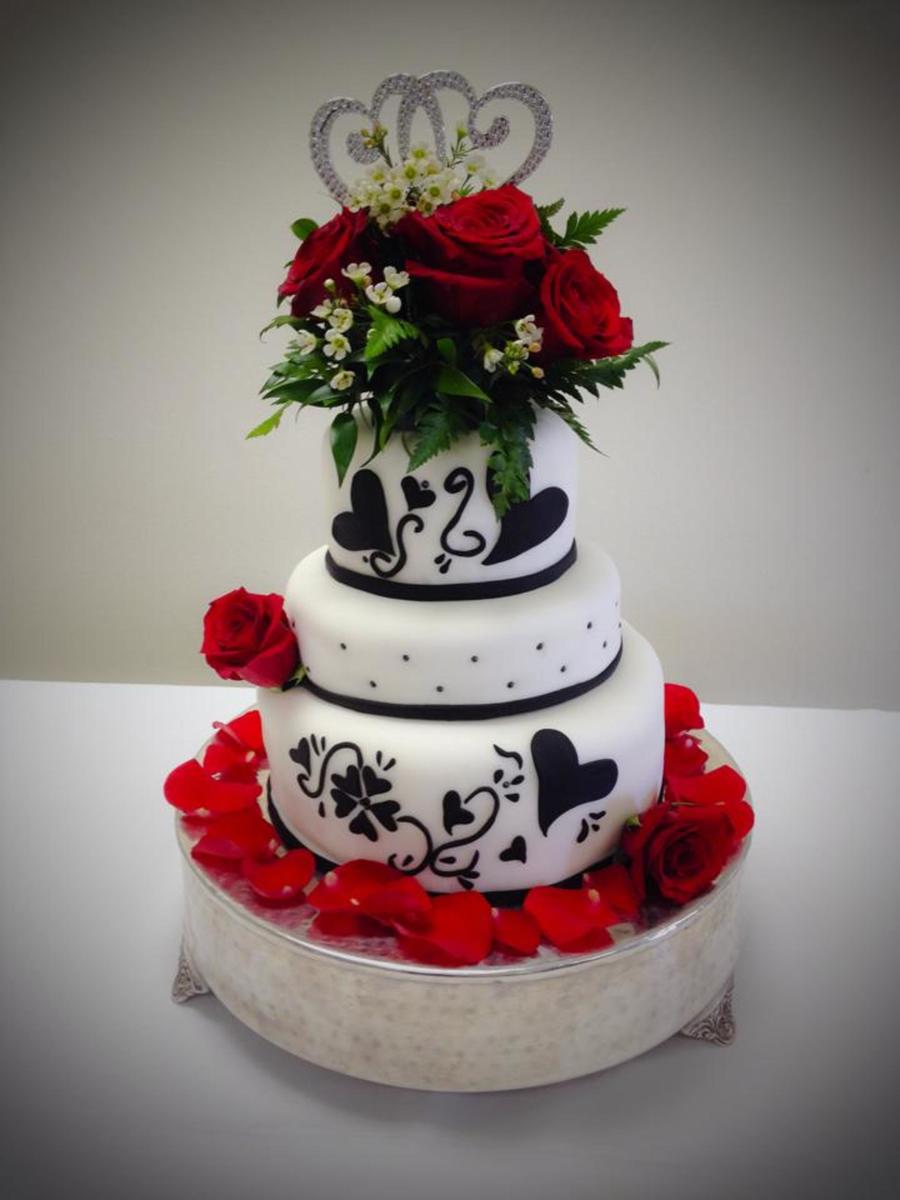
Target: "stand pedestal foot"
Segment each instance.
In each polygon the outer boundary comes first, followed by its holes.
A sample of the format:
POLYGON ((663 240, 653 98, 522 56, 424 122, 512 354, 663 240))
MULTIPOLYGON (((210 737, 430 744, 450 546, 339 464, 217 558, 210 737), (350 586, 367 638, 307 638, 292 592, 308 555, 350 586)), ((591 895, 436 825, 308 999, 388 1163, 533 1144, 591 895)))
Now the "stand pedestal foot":
POLYGON ((694 1039, 706 1041, 718 1045, 728 1045, 734 1041, 736 1030, 733 1012, 733 999, 734 979, 732 975, 729 979, 723 992, 701 1013, 680 1030, 680 1035, 694 1039))
POLYGON ((171 995, 174 1002, 181 1004, 201 995, 210 994, 210 990, 191 962, 186 952, 184 944, 182 941, 176 974, 173 982, 171 995))

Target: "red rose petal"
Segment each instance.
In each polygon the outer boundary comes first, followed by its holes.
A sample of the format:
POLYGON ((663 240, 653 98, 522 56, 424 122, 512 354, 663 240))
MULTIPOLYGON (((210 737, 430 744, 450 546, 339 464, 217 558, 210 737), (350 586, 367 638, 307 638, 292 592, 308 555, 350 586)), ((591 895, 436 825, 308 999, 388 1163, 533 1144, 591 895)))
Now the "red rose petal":
POLYGON ((421 933, 401 935, 401 945, 411 957, 442 965, 474 965, 486 958, 491 949, 493 940, 491 908, 483 896, 475 891, 436 896, 432 901, 430 928, 421 933))
POLYGON ((373 919, 349 912, 335 911, 320 911, 310 926, 315 932, 331 937, 347 938, 385 936, 385 927, 373 919))
POLYGON ((579 947, 588 936, 598 930, 620 922, 622 918, 595 888, 570 889, 553 887, 537 887, 528 892, 523 907, 537 922, 544 937, 559 949, 568 950, 574 946, 579 947))
POLYGON ((585 874, 584 879, 585 888, 595 889, 600 895, 615 911, 623 922, 636 922, 639 916, 640 900, 629 871, 621 864, 613 864, 585 874))
POLYGON ((297 899, 303 895, 303 890, 315 871, 315 859, 307 849, 298 848, 272 859, 245 858, 242 865, 242 873, 252 889, 261 899, 281 902, 297 899))
POLYGON ((227 723, 214 722, 214 727, 217 731, 217 740, 230 740, 253 751, 261 757, 265 757, 265 748, 262 734, 261 717, 258 709, 253 708, 227 723))
POLYGON ((746 782, 738 772, 728 765, 723 765, 709 772, 695 776, 681 778, 677 777, 667 782, 667 795, 674 802, 684 804, 707 804, 728 803, 742 799, 746 792, 746 782))
POLYGON ((689 776, 701 773, 709 755, 704 751, 696 738, 686 733, 682 733, 666 740, 663 773, 665 779, 676 776, 689 776))
POLYGON ((376 920, 399 927, 406 932, 418 932, 428 927, 430 921, 432 902, 428 894, 417 880, 405 876, 371 892, 360 899, 359 912, 376 920))
POLYGON ((493 932, 494 942, 505 951, 524 956, 532 956, 537 950, 541 936, 540 928, 534 917, 523 909, 492 909, 493 932))
POLYGON ((310 903, 321 911, 344 912, 360 909, 363 900, 371 894, 403 879, 402 873, 384 863, 366 860, 353 860, 329 871, 308 897, 310 903))
POLYGON ((222 742, 212 741, 204 753, 202 764, 205 770, 223 780, 230 782, 238 782, 251 783, 255 782, 259 767, 258 757, 253 751, 234 742, 222 742))
POLYGON ((205 833, 191 850, 192 856, 200 861, 237 862, 248 856, 258 857, 273 853, 279 844, 277 834, 256 807, 225 815, 209 822, 205 833))
POLYGON ((191 759, 177 766, 168 776, 164 785, 164 795, 167 802, 182 812, 195 816, 213 816, 238 811, 249 807, 255 803, 261 789, 258 783, 238 782, 216 779, 195 760, 191 759))
POLYGON ((692 690, 682 685, 666 682, 664 689, 665 729, 667 739, 685 731, 704 727, 698 698, 692 690))

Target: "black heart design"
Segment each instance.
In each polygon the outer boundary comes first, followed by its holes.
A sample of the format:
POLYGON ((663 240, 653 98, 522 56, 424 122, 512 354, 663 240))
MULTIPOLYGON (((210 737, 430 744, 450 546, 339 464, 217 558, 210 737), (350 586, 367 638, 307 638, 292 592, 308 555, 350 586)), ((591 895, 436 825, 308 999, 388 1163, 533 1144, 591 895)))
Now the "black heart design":
POLYGON ((388 519, 387 505, 381 479, 372 471, 363 468, 355 473, 351 483, 350 496, 351 510, 337 514, 332 523, 332 534, 334 541, 347 550, 380 550, 392 555, 394 550, 388 519))
POLYGON ((463 806, 459 793, 455 789, 446 793, 443 799, 443 824, 447 833, 452 835, 455 826, 471 824, 475 819, 475 815, 463 806))
POLYGON ((566 812, 580 805, 602 799, 612 791, 618 779, 618 766, 613 759, 601 759, 585 763, 579 763, 577 752, 571 740, 559 730, 542 729, 535 734, 531 742, 531 752, 538 778, 538 819, 541 830, 546 835, 551 825, 566 812))
POLYGON ((499 859, 505 862, 514 861, 518 861, 524 864, 527 860, 527 844, 525 840, 521 835, 517 835, 508 847, 499 854, 499 859))
MULTIPOLYGON (((560 487, 547 487, 529 499, 513 504, 500 520, 500 534, 491 552, 483 561, 483 565, 493 565, 509 561, 535 547, 553 535, 562 524, 568 512, 569 498, 560 487)), ((493 491, 489 479, 488 492, 493 491)))
POLYGON ((362 769, 362 777, 365 794, 368 798, 391 791, 391 781, 377 776, 370 766, 364 765, 362 769))
POLYGON ((401 481, 401 485, 406 501, 408 510, 430 507, 435 501, 436 495, 427 485, 421 484, 411 475, 406 475, 401 481))
POLYGON ((305 736, 298 742, 297 746, 289 751, 289 757, 296 763, 302 767, 308 775, 311 763, 309 742, 305 736))

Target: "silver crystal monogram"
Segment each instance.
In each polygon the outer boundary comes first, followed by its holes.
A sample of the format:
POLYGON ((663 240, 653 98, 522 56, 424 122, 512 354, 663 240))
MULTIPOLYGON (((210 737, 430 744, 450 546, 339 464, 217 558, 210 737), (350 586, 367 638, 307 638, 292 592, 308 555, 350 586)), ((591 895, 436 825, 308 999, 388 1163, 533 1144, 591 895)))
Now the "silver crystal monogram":
MULTIPOLYGON (((347 203, 350 191, 336 170, 331 158, 330 143, 333 127, 337 119, 346 114, 358 114, 367 128, 385 124, 381 117, 384 106, 393 96, 400 96, 395 140, 402 160, 408 156, 414 118, 421 109, 431 126, 436 156, 441 160, 446 156, 447 143, 444 117, 437 95, 440 91, 452 91, 462 96, 468 104, 467 135, 474 149, 494 148, 503 143, 510 133, 510 121, 505 115, 496 116, 483 133, 476 124, 482 109, 492 101, 515 100, 528 109, 533 119, 534 135, 530 150, 521 165, 505 181, 517 184, 533 172, 546 155, 552 141, 552 118, 549 106, 539 91, 530 85, 514 82, 499 84, 478 95, 462 74, 450 71, 435 71, 421 76, 402 73, 391 75, 376 87, 370 106, 349 97, 334 98, 321 105, 313 117, 310 132, 310 147, 313 164, 331 195, 341 203, 347 203)), ((378 149, 367 143, 358 127, 347 135, 346 148, 351 159, 364 166, 373 164, 379 156, 378 149)))

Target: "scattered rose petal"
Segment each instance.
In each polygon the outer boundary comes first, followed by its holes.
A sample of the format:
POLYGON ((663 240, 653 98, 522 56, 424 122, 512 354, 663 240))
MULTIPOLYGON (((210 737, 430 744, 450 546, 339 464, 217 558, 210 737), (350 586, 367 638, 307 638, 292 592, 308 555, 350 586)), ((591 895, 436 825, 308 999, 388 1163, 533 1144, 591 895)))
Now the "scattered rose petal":
POLYGON ((252 708, 226 724, 214 721, 213 726, 217 731, 217 740, 230 740, 253 751, 261 758, 265 758, 265 748, 263 740, 260 714, 258 709, 252 708))
POLYGON ((337 912, 359 911, 363 900, 371 894, 403 879, 402 873, 384 863, 359 859, 340 865, 327 873, 309 895, 309 902, 322 912, 337 912))
POLYGON ((666 740, 663 774, 665 779, 677 776, 681 777, 695 775, 701 773, 709 756, 702 748, 698 740, 688 733, 680 733, 666 740))
POLYGON ((524 908, 537 922, 544 937, 558 948, 564 950, 581 949, 587 939, 592 949, 595 933, 621 921, 620 916, 595 888, 572 889, 553 887, 537 887, 530 890, 524 902, 524 908))
POLYGON ((507 952, 523 956, 530 956, 536 953, 541 937, 540 927, 534 917, 528 912, 522 909, 510 908, 492 909, 493 938, 496 945, 507 952))
POLYGON ((634 923, 638 921, 640 908, 640 899, 628 870, 622 864, 612 864, 588 873, 584 876, 584 884, 586 888, 596 890, 600 895, 615 911, 623 922, 634 923))
POLYGON ((262 815, 258 806, 222 816, 208 823, 206 832, 192 848, 192 857, 201 861, 228 862, 238 863, 247 856, 260 857, 273 854, 279 844, 276 832, 262 815))
POLYGON ((428 927, 432 908, 431 898, 418 881, 408 876, 403 877, 371 892, 361 898, 359 908, 360 913, 408 932, 417 932, 428 927))
POLYGON ((303 890, 315 871, 315 859, 307 849, 300 848, 288 851, 279 857, 264 859, 245 857, 242 866, 243 875, 256 895, 265 900, 283 902, 295 900, 303 896, 303 890))
POLYGON ((432 899, 431 922, 426 930, 413 934, 401 933, 400 940, 405 952, 415 959, 440 965, 473 965, 479 963, 490 953, 493 939, 491 909, 484 896, 476 891, 437 896, 432 899))
POLYGON ((320 911, 312 923, 311 929, 326 936, 343 938, 385 936, 384 926, 370 918, 344 911, 320 911))
POLYGON ((240 781, 216 780, 195 758, 178 765, 168 776, 164 785, 164 795, 167 802, 182 812, 194 816, 213 816, 238 811, 254 804, 261 790, 259 784, 240 781))
POLYGON ((218 742, 213 740, 205 750, 202 764, 205 770, 219 779, 230 782, 255 783, 259 767, 258 756, 252 751, 233 741, 218 742))
POLYGON ((698 698, 692 690, 682 685, 666 682, 664 690, 665 730, 667 740, 685 731, 704 727, 698 698))

